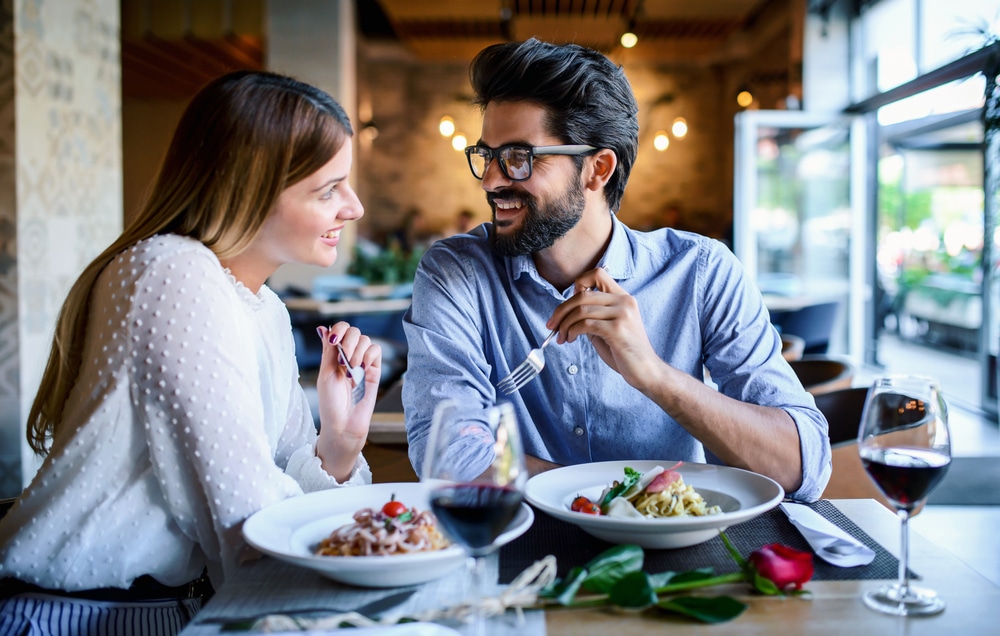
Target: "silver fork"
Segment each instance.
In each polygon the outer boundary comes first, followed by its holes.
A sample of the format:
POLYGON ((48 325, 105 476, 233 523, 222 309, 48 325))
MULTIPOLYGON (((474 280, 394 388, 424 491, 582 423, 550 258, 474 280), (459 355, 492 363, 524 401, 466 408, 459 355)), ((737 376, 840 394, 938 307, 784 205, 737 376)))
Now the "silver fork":
POLYGON ((531 350, 525 360, 512 370, 510 374, 498 383, 497 387, 504 395, 509 395, 521 388, 536 377, 544 367, 545 361, 543 351, 557 333, 557 330, 552 330, 540 346, 531 350))
POLYGON ((365 373, 363 368, 359 367, 353 367, 339 342, 335 344, 339 353, 341 360, 346 368, 354 384, 351 395, 353 403, 356 404, 364 398, 365 394, 365 373))

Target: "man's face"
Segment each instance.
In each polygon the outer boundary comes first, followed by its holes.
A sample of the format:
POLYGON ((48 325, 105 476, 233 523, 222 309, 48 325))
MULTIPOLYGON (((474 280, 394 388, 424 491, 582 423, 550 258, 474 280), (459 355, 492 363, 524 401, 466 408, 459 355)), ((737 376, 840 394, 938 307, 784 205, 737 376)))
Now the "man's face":
MULTIPOLYGON (((577 224, 583 213, 585 200, 574 158, 566 156, 544 155, 533 158, 532 176, 525 181, 512 181, 502 172, 495 158, 486 168, 482 183, 493 213, 492 245, 503 256, 525 255, 548 248, 577 224)), ((526 102, 490 102, 485 111, 480 144, 495 148, 508 144, 531 146, 559 145, 563 142, 547 133, 544 125, 545 111, 541 106, 526 102)))

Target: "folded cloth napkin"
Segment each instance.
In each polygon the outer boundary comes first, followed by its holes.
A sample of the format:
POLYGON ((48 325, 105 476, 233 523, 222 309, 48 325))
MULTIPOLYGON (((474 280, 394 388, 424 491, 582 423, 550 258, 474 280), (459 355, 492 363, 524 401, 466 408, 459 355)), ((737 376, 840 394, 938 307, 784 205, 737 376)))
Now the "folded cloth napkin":
POLYGON ((841 567, 851 567, 868 564, 874 560, 875 552, 843 530, 806 505, 784 502, 779 505, 791 522, 800 532, 819 557, 830 564, 841 567))

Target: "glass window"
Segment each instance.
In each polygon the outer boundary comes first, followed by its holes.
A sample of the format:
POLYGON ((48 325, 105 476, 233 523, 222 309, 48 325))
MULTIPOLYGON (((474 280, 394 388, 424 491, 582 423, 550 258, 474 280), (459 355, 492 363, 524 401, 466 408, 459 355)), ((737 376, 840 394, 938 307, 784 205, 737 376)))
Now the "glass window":
POLYGON ((972 77, 952 82, 884 106, 878 112, 878 120, 881 125, 889 125, 936 115, 958 112, 982 108, 984 103, 985 78, 981 73, 972 77))
POLYGON ((923 73, 940 67, 982 47, 986 41, 984 31, 1000 34, 1000 4, 995 0, 920 0, 920 31, 921 53, 920 68, 923 73))
POLYGON ((916 25, 915 0, 881 0, 864 11, 858 22, 863 68, 863 95, 870 96, 888 90, 916 78, 918 74, 915 43, 916 25))

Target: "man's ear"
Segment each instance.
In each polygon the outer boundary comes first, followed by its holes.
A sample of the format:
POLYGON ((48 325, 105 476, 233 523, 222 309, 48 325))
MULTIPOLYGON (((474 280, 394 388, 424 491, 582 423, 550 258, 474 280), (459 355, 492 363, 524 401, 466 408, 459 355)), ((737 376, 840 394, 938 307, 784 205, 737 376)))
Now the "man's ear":
POLYGON ((617 166, 617 157, 613 150, 606 148, 602 148, 589 157, 584 172, 584 187, 594 191, 598 191, 604 188, 611 177, 614 173, 617 166))

